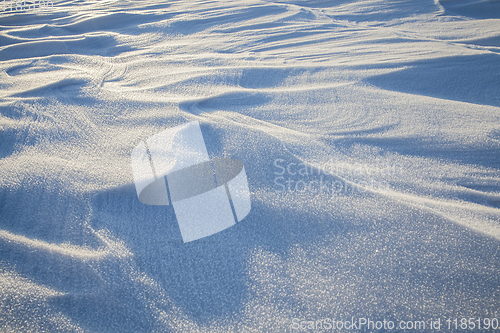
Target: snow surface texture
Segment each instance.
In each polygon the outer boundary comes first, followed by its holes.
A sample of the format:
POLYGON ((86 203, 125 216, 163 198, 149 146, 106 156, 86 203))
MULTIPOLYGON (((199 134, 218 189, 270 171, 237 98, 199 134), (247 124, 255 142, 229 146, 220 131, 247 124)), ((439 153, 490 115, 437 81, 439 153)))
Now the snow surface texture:
POLYGON ((424 320, 468 317, 500 318, 500 2, 493 0, 447 0, 139 1, 55 1, 51 10, 0 12, 0 325, 2 332, 291 332, 294 318, 305 320, 368 318, 372 320, 424 320), (183 244, 172 207, 143 205, 136 196, 129 155, 141 141, 165 129, 198 120, 211 158, 231 157, 243 161, 252 197, 252 210, 242 222, 213 236, 183 244))

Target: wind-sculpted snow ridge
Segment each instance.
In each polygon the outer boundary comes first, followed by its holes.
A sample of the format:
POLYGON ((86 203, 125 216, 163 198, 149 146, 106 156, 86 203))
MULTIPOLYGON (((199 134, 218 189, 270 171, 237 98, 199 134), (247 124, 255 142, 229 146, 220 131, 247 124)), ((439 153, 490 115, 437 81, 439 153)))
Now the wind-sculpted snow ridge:
POLYGON ((356 327, 351 331, 406 331, 401 323, 419 325, 419 332, 437 332, 432 323, 440 319, 441 331, 455 331, 454 319, 500 320, 500 38, 498 1, 405 0, 183 1, 72 1, 55 1, 51 9, 5 9, 0 2, 0 332, 274 332, 327 330, 333 320, 352 321, 362 318, 395 323, 395 329, 356 327), (251 196, 251 212, 231 228, 185 244, 172 206, 143 205, 138 199, 131 168, 131 153, 138 145, 159 132, 198 120, 210 159, 233 158, 243 163, 251 196))
POLYGON ((463 15, 463 16, 481 19, 500 18, 500 4, 498 1, 494 0, 439 0, 439 4, 444 7, 446 13, 463 15))

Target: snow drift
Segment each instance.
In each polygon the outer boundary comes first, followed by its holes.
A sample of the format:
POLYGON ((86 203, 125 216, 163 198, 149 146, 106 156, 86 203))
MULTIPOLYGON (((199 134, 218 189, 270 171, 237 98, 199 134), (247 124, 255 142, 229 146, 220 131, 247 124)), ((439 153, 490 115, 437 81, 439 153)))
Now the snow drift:
POLYGON ((293 332, 303 320, 369 318, 374 321, 424 321, 423 331, 433 331, 429 322, 440 319, 444 330, 448 318, 500 318, 500 25, 498 1, 372 1, 367 0, 317 1, 92 1, 56 1, 50 10, 4 10, 0 15, 0 323, 3 332, 243 332, 293 332), (210 158, 233 158, 244 162, 253 208, 245 219, 220 233, 184 244, 172 207, 142 205, 135 190, 130 155, 139 143, 158 132, 193 121, 199 121, 210 158))

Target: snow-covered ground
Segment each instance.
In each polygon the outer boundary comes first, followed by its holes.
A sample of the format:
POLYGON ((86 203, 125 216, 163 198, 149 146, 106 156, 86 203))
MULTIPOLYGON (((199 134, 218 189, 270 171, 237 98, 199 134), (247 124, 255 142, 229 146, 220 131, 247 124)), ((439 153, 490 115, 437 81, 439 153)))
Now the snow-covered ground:
POLYGON ((498 0, 436 0, 116 1, 56 1, 22 10, 0 2, 0 332, 278 332, 313 331, 312 326, 328 331, 334 319, 358 323, 346 331, 407 332, 436 332, 436 320, 444 331, 454 331, 466 317, 468 331, 482 331, 500 320, 500 4, 498 0), (199 121, 210 157, 231 157, 244 162, 253 206, 247 218, 218 234, 183 244, 172 207, 143 205, 137 198, 130 160, 132 149, 155 133, 191 121, 199 121), (387 323, 384 328, 360 326, 362 319, 387 323))

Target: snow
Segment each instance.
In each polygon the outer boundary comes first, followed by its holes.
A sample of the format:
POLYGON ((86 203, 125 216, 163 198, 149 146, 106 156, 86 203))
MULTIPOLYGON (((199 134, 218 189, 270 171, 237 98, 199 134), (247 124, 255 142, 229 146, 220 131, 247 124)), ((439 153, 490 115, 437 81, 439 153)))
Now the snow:
POLYGON ((397 331, 401 321, 426 321, 424 332, 435 332, 430 323, 439 319, 445 332, 450 318, 500 318, 500 2, 493 0, 371 0, 97 1, 61 0, 44 9, 6 10, 0 3, 0 173, 0 331, 9 332, 293 332, 298 320, 369 318, 374 321, 394 321, 395 330, 362 328, 358 331, 397 331), (134 148, 158 132, 198 120, 210 158, 233 158, 243 162, 251 194, 251 211, 241 222, 212 236, 184 244, 172 206, 148 206, 139 201, 132 174, 131 155, 134 148))

